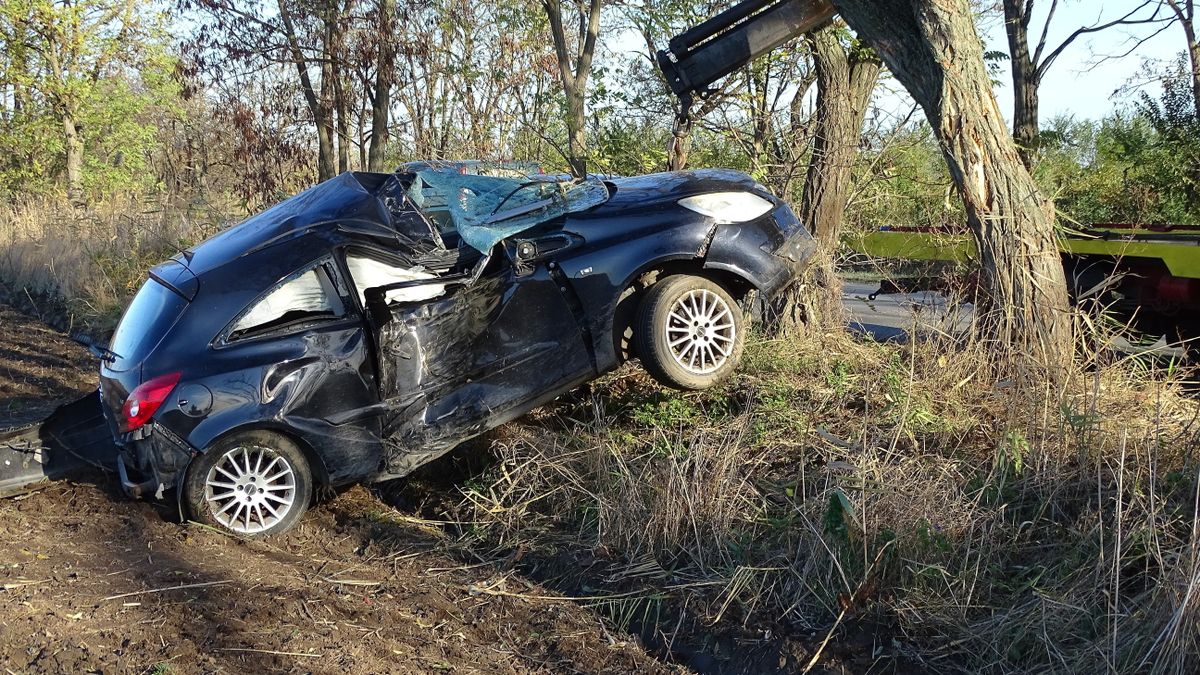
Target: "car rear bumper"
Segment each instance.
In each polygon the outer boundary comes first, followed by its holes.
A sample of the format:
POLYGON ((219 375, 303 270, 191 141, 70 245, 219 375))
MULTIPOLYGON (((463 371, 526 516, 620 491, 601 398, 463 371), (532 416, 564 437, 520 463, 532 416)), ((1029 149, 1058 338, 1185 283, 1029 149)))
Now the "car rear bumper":
MULTIPOLYGON (((148 431, 135 440, 123 440, 118 457, 118 471, 124 492, 133 497, 153 496, 161 499, 164 490, 175 486, 196 452, 183 440, 158 422, 152 421, 148 426, 148 431)), ((127 438, 136 434, 126 434, 127 438)))

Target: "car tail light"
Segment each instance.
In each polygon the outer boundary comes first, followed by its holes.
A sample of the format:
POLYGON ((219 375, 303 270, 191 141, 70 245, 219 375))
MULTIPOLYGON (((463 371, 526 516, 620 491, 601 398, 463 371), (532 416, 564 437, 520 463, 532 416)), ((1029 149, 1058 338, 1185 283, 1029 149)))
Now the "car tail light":
POLYGON ((161 406, 178 382, 181 376, 181 372, 175 372, 156 377, 146 381, 133 390, 123 405, 120 426, 122 432, 128 432, 138 429, 147 423, 153 415, 161 406))

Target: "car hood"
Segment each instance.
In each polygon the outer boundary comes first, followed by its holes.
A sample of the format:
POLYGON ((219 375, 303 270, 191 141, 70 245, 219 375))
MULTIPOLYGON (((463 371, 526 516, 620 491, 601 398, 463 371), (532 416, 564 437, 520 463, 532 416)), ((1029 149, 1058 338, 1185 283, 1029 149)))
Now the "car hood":
POLYGON ((779 201, 749 175, 736 171, 724 169, 702 169, 698 170, 659 173, 608 181, 611 193, 610 199, 602 205, 576 217, 587 217, 592 216, 607 217, 621 211, 661 208, 665 205, 672 205, 680 199, 699 194, 729 191, 749 191, 775 202, 779 201))

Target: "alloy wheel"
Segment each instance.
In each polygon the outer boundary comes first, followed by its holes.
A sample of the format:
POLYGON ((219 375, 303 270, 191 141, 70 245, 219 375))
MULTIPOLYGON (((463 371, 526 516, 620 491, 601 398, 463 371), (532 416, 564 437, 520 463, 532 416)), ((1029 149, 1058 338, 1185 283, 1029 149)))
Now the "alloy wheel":
POLYGON ((222 525, 238 533, 253 534, 264 531, 282 521, 295 505, 296 491, 296 475, 288 459, 274 450, 265 447, 239 445, 228 450, 209 470, 205 483, 205 500, 214 519, 222 525))
POLYGON ((674 360, 690 373, 701 375, 712 373, 722 367, 731 356, 736 342, 736 326, 731 309, 724 299, 709 290, 701 288, 686 292, 677 299, 671 308, 666 326, 667 342, 674 360))

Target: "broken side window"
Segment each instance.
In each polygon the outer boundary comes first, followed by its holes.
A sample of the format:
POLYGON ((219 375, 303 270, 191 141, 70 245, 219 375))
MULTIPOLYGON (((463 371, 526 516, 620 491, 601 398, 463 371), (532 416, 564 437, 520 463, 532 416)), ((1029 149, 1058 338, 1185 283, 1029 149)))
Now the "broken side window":
POLYGON ((476 250, 487 253, 501 240, 567 214, 588 209, 603 203, 609 198, 609 191, 602 181, 592 179, 576 182, 474 175, 442 170, 424 170, 418 172, 409 193, 411 201, 444 233, 450 228, 455 229, 463 241, 476 250))
MULTIPOLYGON (((366 290, 395 283, 437 278, 420 266, 406 267, 383 262, 358 252, 351 251, 346 257, 347 267, 363 305, 367 305, 366 290)), ((394 289, 386 292, 385 298, 388 303, 403 302, 416 302, 431 299, 442 295, 446 289, 443 284, 430 283, 408 288, 394 289)))
POLYGON ((262 333, 292 325, 309 322, 315 319, 336 318, 344 315, 343 305, 324 267, 319 266, 294 275, 258 300, 234 322, 229 334, 233 338, 262 333))

